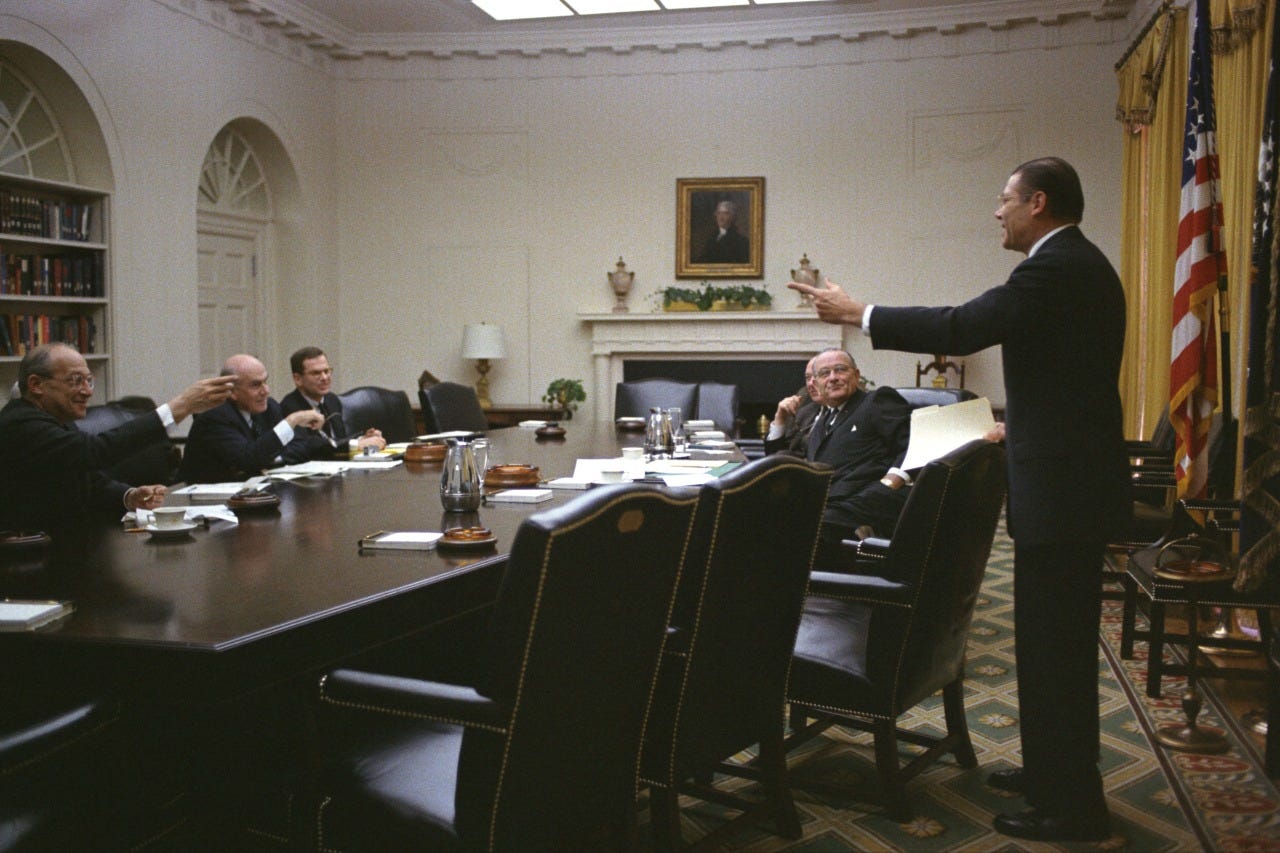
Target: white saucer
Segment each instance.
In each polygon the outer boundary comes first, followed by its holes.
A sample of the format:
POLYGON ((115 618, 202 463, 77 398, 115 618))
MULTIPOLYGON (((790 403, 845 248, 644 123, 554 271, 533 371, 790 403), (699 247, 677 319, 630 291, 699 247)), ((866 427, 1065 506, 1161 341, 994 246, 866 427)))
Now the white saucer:
POLYGON ((200 526, 194 522, 184 522, 173 527, 161 528, 153 524, 146 525, 144 529, 154 538, 160 539, 185 537, 193 530, 200 526))

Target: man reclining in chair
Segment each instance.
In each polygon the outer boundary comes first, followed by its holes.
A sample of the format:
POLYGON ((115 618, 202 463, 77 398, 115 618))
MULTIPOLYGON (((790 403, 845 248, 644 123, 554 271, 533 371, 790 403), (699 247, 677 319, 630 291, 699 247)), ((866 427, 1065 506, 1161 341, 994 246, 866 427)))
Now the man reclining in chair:
MULTIPOLYGON (((890 538, 907 497, 910 478, 900 467, 908 447, 911 407, 896 389, 883 386, 867 392, 859 387, 860 375, 853 357, 846 350, 830 349, 821 353, 810 363, 822 407, 810 432, 805 458, 830 465, 834 470, 822 523, 815 565, 827 569, 852 566, 852 550, 841 547, 842 540, 872 536, 890 538)), ((770 454, 786 447, 784 411, 781 406, 764 445, 770 454)))

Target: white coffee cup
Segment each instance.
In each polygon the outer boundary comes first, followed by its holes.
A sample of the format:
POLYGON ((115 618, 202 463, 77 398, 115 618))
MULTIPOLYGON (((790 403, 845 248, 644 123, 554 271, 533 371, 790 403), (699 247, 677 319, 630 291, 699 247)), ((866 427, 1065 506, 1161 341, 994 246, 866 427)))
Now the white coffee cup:
POLYGON ((178 527, 184 523, 187 509, 186 507, 160 507, 153 510, 155 522, 155 526, 160 529, 170 529, 178 527))
POLYGON ((636 460, 644 458, 644 451, 643 447, 636 446, 632 447, 625 447, 621 449, 622 458, 629 460, 636 460))
POLYGON ((619 467, 602 467, 599 473, 599 477, 602 482, 613 483, 623 481, 625 473, 623 468, 619 467))

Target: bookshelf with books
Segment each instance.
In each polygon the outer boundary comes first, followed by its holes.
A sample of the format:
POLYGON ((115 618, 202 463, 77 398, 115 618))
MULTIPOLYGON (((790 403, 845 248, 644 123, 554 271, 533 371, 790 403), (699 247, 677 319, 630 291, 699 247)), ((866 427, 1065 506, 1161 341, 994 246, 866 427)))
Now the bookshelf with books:
POLYGON ((105 391, 110 358, 107 338, 110 303, 107 193, 76 185, 0 173, 0 390, 6 391, 16 379, 18 362, 29 348, 42 343, 60 341, 72 344, 82 352, 105 391))

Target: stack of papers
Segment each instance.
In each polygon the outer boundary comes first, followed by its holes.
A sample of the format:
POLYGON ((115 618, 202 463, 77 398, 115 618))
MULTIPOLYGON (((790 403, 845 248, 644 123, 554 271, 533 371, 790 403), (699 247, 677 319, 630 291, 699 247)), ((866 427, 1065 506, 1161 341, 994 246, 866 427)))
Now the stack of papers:
POLYGON ((0 632, 16 632, 33 630, 70 614, 74 609, 73 605, 68 601, 14 600, 0 600, 0 632))
POLYGON ((912 471, 975 439, 984 437, 996 425, 989 400, 984 397, 944 406, 928 406, 912 411, 909 446, 901 466, 903 470, 912 471))
POLYGON ((488 494, 486 500, 491 503, 496 502, 535 503, 549 500, 554 496, 551 488, 511 488, 496 491, 488 494))
POLYGON ((378 531, 359 540, 358 544, 360 548, 403 550, 430 550, 435 548, 438 541, 444 535, 440 532, 418 531, 378 531))

